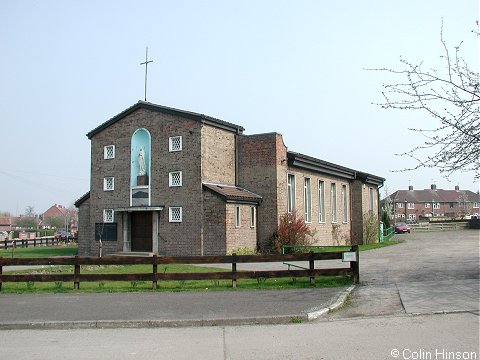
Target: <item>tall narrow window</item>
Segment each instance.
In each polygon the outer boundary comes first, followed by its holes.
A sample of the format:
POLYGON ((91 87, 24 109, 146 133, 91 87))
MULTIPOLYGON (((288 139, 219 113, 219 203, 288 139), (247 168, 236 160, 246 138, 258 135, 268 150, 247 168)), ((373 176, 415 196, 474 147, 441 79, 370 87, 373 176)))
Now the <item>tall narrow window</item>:
POLYGON ((295 206, 295 175, 292 174, 288 174, 287 179, 287 211, 290 213, 294 210, 295 206))
POLYGON ((369 188, 369 193, 370 213, 371 216, 374 216, 375 202, 374 190, 373 188, 369 188))
POLYGON ((251 206, 250 209, 250 226, 251 228, 255 228, 256 224, 256 208, 255 206, 251 206))
POLYGON ((341 192, 342 200, 342 221, 343 223, 347 223, 348 221, 348 211, 347 192, 347 187, 346 185, 342 185, 342 194, 341 192))
POLYGON ((235 206, 235 227, 238 228, 240 227, 241 223, 241 217, 240 208, 239 206, 235 206))
POLYGON ((331 185, 331 207, 332 219, 332 223, 336 223, 337 221, 337 200, 336 185, 337 184, 333 183, 331 185))
POLYGON ((304 181, 304 206, 305 218, 305 222, 310 223, 311 223, 311 191, 310 178, 305 178, 304 181))
POLYGON ((320 180, 318 186, 318 192, 319 206, 318 210, 319 216, 319 221, 320 223, 325 222, 325 182, 320 180))

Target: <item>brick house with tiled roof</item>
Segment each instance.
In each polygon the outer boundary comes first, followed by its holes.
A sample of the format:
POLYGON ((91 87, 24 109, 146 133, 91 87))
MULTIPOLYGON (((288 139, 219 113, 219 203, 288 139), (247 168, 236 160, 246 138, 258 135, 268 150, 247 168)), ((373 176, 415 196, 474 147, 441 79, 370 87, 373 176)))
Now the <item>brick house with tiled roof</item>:
POLYGON ((11 231, 13 227, 13 220, 11 216, 2 216, 4 217, 0 217, 0 231, 11 231))
POLYGON ((54 204, 42 214, 42 219, 53 218, 62 218, 66 216, 67 212, 67 208, 61 205, 55 204, 54 204))
POLYGON ((480 202, 480 198, 479 194, 469 190, 460 190, 459 186, 455 186, 454 190, 437 189, 436 185, 431 185, 431 189, 415 190, 410 185, 408 190, 399 190, 388 196, 392 205, 393 215, 394 221, 403 221, 407 220, 416 221, 423 219, 435 217, 458 217, 463 218, 467 215, 479 216, 480 210, 479 206, 480 202))
POLYGON ((297 209, 315 233, 316 244, 333 245, 363 241, 363 218, 378 213, 378 192, 384 181, 381 177, 354 170, 301 154, 288 151, 279 133, 245 135, 243 127, 204 115, 140 101, 88 133, 87 137, 91 140, 91 189, 74 204, 79 208, 79 255, 98 255, 98 240, 102 240, 104 254, 119 252, 151 252, 163 255, 193 255, 224 254, 240 247, 263 248, 276 231, 282 214, 297 209))

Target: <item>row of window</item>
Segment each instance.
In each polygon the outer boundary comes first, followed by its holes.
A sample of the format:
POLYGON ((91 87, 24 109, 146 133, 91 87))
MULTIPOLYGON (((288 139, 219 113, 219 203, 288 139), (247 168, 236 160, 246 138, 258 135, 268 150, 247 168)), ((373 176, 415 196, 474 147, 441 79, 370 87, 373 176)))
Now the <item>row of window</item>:
MULTIPOLYGON (((175 152, 182 151, 182 136, 176 136, 172 137, 169 137, 169 152, 175 152)), ((108 146, 104 146, 104 159, 108 160, 109 159, 114 159, 115 157, 115 145, 106 145, 108 146)))
MULTIPOLYGON (((304 178, 303 194, 304 206, 304 219, 306 223, 312 223, 312 199, 311 178, 304 178)), ((295 175, 291 174, 287 174, 287 211, 290 213, 296 208, 296 184, 295 175)), ((326 222, 325 197, 326 183, 322 180, 318 180, 318 222, 322 223, 326 222)), ((333 224, 338 222, 337 213, 337 183, 331 183, 330 187, 331 220, 333 224)), ((343 184, 341 188, 341 211, 342 223, 348 223, 348 204, 347 185, 343 184)))
MULTIPOLYGON (((431 203, 427 202, 425 203, 424 204, 424 208, 430 208, 432 204, 433 208, 434 209, 440 209, 440 203, 436 202, 431 203)), ((407 209, 415 209, 415 203, 407 203, 407 209)), ((397 203, 397 208, 404 208, 404 204, 400 202, 397 203)), ((473 202, 473 208, 478 208, 478 204, 477 202, 473 202)), ((449 206, 450 208, 454 208, 456 203, 450 203, 449 206)))
MULTIPOLYGON (((182 171, 175 171, 169 173, 169 186, 172 187, 181 187, 183 184, 183 180, 182 171)), ((115 187, 114 185, 115 181, 114 177, 110 176, 106 176, 108 177, 104 177, 104 186, 103 184, 104 191, 113 191, 115 187)))
MULTIPOLYGON (((182 222, 182 207, 169 207, 169 222, 176 223, 182 222)), ((106 223, 113 223, 114 221, 114 210, 112 209, 104 209, 103 212, 103 222, 106 223)))

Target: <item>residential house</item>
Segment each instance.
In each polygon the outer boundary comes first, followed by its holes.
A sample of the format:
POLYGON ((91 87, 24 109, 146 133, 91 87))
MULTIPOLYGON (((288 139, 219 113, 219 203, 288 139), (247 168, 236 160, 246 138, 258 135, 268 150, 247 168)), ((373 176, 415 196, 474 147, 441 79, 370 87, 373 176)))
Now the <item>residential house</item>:
POLYGON ((403 221, 407 220, 414 221, 436 217, 454 217, 465 218, 467 215, 478 216, 480 212, 479 206, 480 202, 480 198, 479 194, 469 190, 460 190, 459 186, 455 186, 454 190, 437 189, 436 185, 432 184, 430 189, 419 190, 415 190, 410 185, 408 190, 399 190, 388 196, 392 205, 393 217, 395 221, 403 221))
POLYGON ((1 217, 0 218, 0 231, 11 231, 13 228, 13 218, 10 216, 3 216, 1 217))

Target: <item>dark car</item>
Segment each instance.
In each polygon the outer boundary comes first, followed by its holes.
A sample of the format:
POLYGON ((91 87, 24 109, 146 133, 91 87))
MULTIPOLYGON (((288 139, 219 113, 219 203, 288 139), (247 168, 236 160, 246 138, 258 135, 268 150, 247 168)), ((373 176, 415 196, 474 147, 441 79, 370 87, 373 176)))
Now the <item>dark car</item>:
POLYGON ((411 230, 409 226, 405 223, 398 223, 396 224, 395 225, 395 233, 410 233, 411 230))
POLYGON ((65 231, 57 231, 54 235, 55 238, 58 239, 63 240, 67 240, 68 236, 68 233, 65 231))

